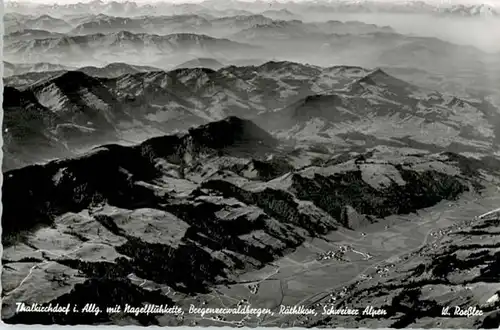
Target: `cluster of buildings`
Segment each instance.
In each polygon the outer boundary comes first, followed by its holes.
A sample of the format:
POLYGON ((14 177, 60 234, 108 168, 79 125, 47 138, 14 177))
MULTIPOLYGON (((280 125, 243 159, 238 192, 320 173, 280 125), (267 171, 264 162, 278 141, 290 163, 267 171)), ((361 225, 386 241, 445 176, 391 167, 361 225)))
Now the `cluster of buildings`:
POLYGON ((317 258, 318 261, 327 260, 333 259, 341 261, 345 261, 344 257, 344 253, 340 251, 333 251, 331 250, 324 253, 319 254, 317 258))
POLYGON ((259 284, 252 284, 248 286, 249 291, 253 294, 256 294, 257 293, 259 288, 259 284))
POLYGON ((393 268, 396 266, 393 264, 387 264, 389 265, 381 266, 375 266, 376 272, 380 277, 386 277, 389 275, 391 268, 393 268))
POLYGON ((323 253, 318 254, 317 261, 336 259, 335 260, 347 262, 348 261, 345 256, 345 253, 352 250, 353 249, 349 246, 340 246, 338 251, 330 250, 323 253))

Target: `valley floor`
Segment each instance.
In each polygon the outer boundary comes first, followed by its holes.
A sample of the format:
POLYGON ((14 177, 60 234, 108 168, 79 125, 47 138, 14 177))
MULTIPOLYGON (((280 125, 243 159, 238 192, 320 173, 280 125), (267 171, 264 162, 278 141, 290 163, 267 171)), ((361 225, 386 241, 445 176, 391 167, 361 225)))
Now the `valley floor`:
MULTIPOLYGON (((169 287, 141 278, 135 274, 130 274, 129 278, 139 289, 156 290, 186 311, 193 305, 206 308, 235 307, 242 303, 248 304, 253 308, 269 308, 273 314, 257 316, 228 315, 223 318, 187 314, 182 318, 176 319, 169 315, 158 317, 159 325, 189 325, 212 326, 216 325, 261 326, 306 326, 322 318, 321 310, 336 297, 349 296, 348 286, 388 276, 420 253, 424 247, 436 248, 439 241, 452 239, 448 234, 451 228, 461 223, 467 223, 478 216, 496 208, 500 205, 500 193, 496 187, 490 187, 480 196, 474 193, 466 193, 457 201, 444 201, 434 206, 409 215, 388 217, 384 223, 371 225, 360 231, 341 229, 324 237, 312 239, 302 245, 294 252, 258 270, 246 273, 231 284, 218 286, 205 295, 190 296, 179 293, 169 287), (280 305, 300 306, 317 309, 318 315, 310 317, 280 314, 280 305)), ((114 260, 117 256, 117 252, 104 244, 92 244, 92 240, 85 242, 83 247, 79 238, 70 235, 55 241, 50 238, 55 231, 68 233, 72 228, 88 236, 93 230, 101 241, 112 242, 121 238, 100 236, 99 229, 89 227, 84 230, 84 221, 78 228, 74 213, 59 217, 54 228, 39 229, 31 240, 33 246, 19 245, 4 250, 4 260, 8 260, 3 274, 4 302, 24 301, 33 296, 33 288, 49 301, 68 292, 83 279, 78 276, 79 272, 54 261, 58 258, 78 258, 82 260, 114 260)), ((354 326, 358 323, 349 316, 336 316, 336 324, 354 326)), ((105 213, 127 218, 128 211, 110 206, 105 213)), ((129 230, 145 230, 140 223, 129 223, 129 230)), ((14 305, 3 309, 4 317, 12 313, 14 305)), ((155 241, 153 235, 145 232, 144 239, 155 241)), ((352 308, 366 308, 352 305, 352 308)))
MULTIPOLYGON (((411 256, 417 254, 425 246, 432 246, 438 241, 446 238, 445 231, 457 224, 470 221, 476 217, 496 208, 500 203, 500 192, 493 186, 481 196, 467 194, 455 202, 443 201, 437 205, 406 216, 390 216, 385 224, 374 224, 366 228, 361 232, 342 230, 306 243, 293 253, 260 270, 246 274, 240 279, 241 283, 217 288, 211 295, 197 298, 208 302, 209 306, 232 306, 245 299, 254 307, 271 308, 276 314, 253 319, 247 318, 245 324, 249 326, 304 326, 312 322, 315 318, 311 317, 304 319, 304 316, 278 314, 280 305, 310 307, 317 309, 319 315, 332 296, 341 295, 349 285, 375 277, 388 276, 377 274, 377 270, 385 266, 403 263, 411 256), (348 247, 343 259, 318 260, 317 255, 333 251, 338 251, 340 247, 348 247), (252 293, 250 288, 253 284, 258 286, 257 292, 252 293)), ((221 325, 234 322, 241 319, 222 321, 215 320, 208 317, 188 317, 202 326, 221 325)), ((338 316, 337 324, 341 326, 351 316, 338 316)), ((189 305, 193 300, 180 299, 177 303, 189 305)), ((348 307, 365 309, 366 305, 348 307)))

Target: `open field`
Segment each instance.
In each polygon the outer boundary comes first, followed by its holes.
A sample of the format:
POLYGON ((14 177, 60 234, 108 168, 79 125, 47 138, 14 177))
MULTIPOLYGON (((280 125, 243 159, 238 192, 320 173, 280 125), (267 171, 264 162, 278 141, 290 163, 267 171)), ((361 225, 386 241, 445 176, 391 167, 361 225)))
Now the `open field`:
MULTIPOLYGON (((242 300, 246 301, 254 308, 271 308, 275 314, 260 317, 234 316, 222 321, 192 316, 188 317, 200 325, 222 325, 227 322, 243 320, 245 325, 252 326, 300 325, 293 322, 303 316, 279 314, 279 305, 293 306, 298 305, 313 307, 320 313, 321 307, 334 295, 342 294, 342 288, 360 280, 381 276, 376 272, 379 267, 403 263, 408 255, 414 256, 423 246, 429 246, 443 238, 438 234, 454 224, 472 219, 496 208, 500 203, 500 195, 495 187, 491 187, 480 196, 473 194, 466 194, 456 202, 444 201, 434 206, 420 211, 416 214, 389 217, 387 224, 374 224, 365 228, 363 233, 342 229, 323 238, 317 238, 305 243, 293 253, 260 270, 248 273, 239 279, 240 283, 218 287, 211 294, 198 298, 206 301, 210 307, 234 307, 242 300), (317 260, 319 255, 328 251, 336 251, 345 246, 348 250, 344 255, 344 259, 317 260), (252 293, 252 287, 257 287, 256 293, 252 293)), ((179 296, 178 304, 189 306, 189 300, 179 296)), ((351 306, 358 309, 366 306, 351 306)))

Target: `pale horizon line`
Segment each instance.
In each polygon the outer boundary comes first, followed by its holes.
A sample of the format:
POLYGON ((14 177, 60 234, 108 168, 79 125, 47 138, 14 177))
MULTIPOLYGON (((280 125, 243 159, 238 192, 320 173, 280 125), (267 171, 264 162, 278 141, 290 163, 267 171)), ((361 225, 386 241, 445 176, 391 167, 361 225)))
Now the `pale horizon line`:
MULTIPOLYGON (((273 0, 269 1, 261 0, 217 0, 223 3, 240 2, 258 2, 279 3, 296 2, 294 3, 309 2, 332 3, 341 3, 358 2, 374 3, 378 2, 383 3, 411 3, 420 2, 432 5, 445 5, 449 6, 454 5, 481 5, 481 4, 494 6, 500 4, 500 0, 467 0, 463 1, 449 0, 357 0, 353 1, 349 0, 273 0)), ((158 3, 174 4, 211 2, 215 0, 55 0, 51 1, 41 0, 11 0, 5 1, 5 5, 12 4, 39 5, 47 5, 84 4, 88 4, 93 2, 108 3, 116 2, 121 3, 135 3, 139 4, 158 3)))

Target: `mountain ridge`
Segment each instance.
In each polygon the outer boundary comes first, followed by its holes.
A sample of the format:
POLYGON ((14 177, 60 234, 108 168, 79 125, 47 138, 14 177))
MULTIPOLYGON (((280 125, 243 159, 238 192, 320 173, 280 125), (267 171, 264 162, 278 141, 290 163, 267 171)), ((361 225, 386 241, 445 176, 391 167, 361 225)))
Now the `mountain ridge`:
MULTIPOLYGON (((20 263, 39 264, 77 274, 76 281, 67 284, 64 291, 56 290, 35 297, 47 303, 83 302, 82 289, 87 297, 98 297, 103 287, 119 282, 127 289, 110 292, 104 300, 96 300, 98 306, 123 302, 125 293, 137 292, 132 301, 137 304, 148 301, 184 303, 182 298, 161 295, 161 289, 153 296, 145 294, 140 284, 144 279, 151 285, 166 285, 179 296, 208 294, 214 287, 238 284, 239 276, 264 267, 291 253, 307 240, 338 231, 349 233, 374 223, 386 223, 385 217, 392 214, 408 214, 447 200, 454 200, 481 187, 483 177, 460 171, 473 161, 467 158, 451 154, 400 156, 389 162, 379 160, 377 149, 365 154, 353 154, 345 159, 331 158, 331 164, 314 162, 298 168, 292 162, 299 154, 308 155, 306 150, 287 150, 268 133, 249 121, 234 117, 193 128, 187 134, 156 137, 134 146, 104 145, 85 155, 4 172, 4 212, 2 217, 5 271, 3 276, 24 273, 18 267, 20 263), (49 234, 50 239, 66 245, 82 245, 78 253, 62 256, 38 250, 51 248, 45 237, 49 234), (386 168, 377 178, 369 177, 372 168, 386 168), (148 228, 163 229, 161 237, 150 235, 148 228), (21 260, 14 252, 17 248, 25 251, 21 260), (136 283, 129 273, 137 273, 141 281, 136 283), (167 263, 158 261, 166 255, 170 256, 167 263), (95 255, 104 255, 100 260, 93 260, 95 255), (25 200, 26 204, 12 203, 17 200, 25 200), (274 154, 275 160, 270 159, 268 153, 274 154), (168 228, 161 225, 168 219, 168 228), (21 215, 25 221, 16 221, 21 215)), ((27 295, 26 287, 35 284, 50 285, 51 279, 34 269, 29 278, 20 284, 9 280, 5 282, 3 319, 8 323, 67 324, 71 319, 63 314, 48 319, 42 312, 29 319, 14 313, 15 302, 27 295)), ((99 316, 89 315, 78 321, 93 325, 110 321, 110 315, 105 312, 99 316)), ((165 320, 154 317, 136 319, 143 325, 164 324, 165 320)), ((176 324, 183 324, 183 319, 176 319, 176 324)), ((482 166, 489 173, 492 169, 482 166)))
MULTIPOLYGON (((312 10, 352 13, 397 13, 402 14, 406 13, 427 14, 450 14, 462 16, 483 17, 498 16, 498 7, 485 4, 452 4, 424 2, 420 1, 390 2, 365 1, 353 3, 343 1, 334 3, 329 1, 315 1, 311 3, 307 3, 293 1, 281 2, 273 2, 273 10, 280 10, 284 9, 293 12, 312 10)), ((200 11, 214 12, 228 10, 245 10, 251 12, 256 12, 269 10, 268 5, 258 2, 251 4, 241 1, 233 1, 229 4, 224 4, 206 1, 200 3, 180 4, 174 4, 162 2, 154 4, 141 4, 129 1, 122 3, 114 1, 106 2, 95 2, 61 5, 26 5, 21 2, 8 4, 7 10, 16 11, 23 9, 29 11, 35 8, 44 12, 78 12, 82 11, 129 14, 141 12, 145 14, 151 14, 155 11, 177 10, 178 12, 189 11, 193 12, 200 11)))
MULTIPOLYGON (((21 40, 4 45, 7 60, 12 59, 18 60, 23 59, 28 62, 50 60, 55 58, 61 60, 61 56, 70 54, 74 57, 67 63, 85 63, 94 57, 105 56, 119 50, 125 54, 129 53, 139 59, 141 52, 151 52, 151 57, 161 61, 165 61, 166 56, 181 56, 186 50, 222 54, 245 50, 249 52, 258 50, 259 47, 245 44, 220 38, 216 38, 201 34, 183 33, 176 33, 164 36, 149 34, 136 34, 125 31, 107 34, 98 33, 93 35, 77 36, 67 36, 29 40, 21 40)), ((154 59, 148 62, 153 63, 154 59)))
MULTIPOLYGON (((494 143, 498 138, 495 123, 499 121, 496 107, 485 100, 476 100, 452 96, 404 82, 379 69, 369 70, 357 67, 342 66, 326 68, 295 63, 271 61, 261 65, 244 67, 226 66, 216 70, 197 68, 181 68, 170 71, 159 70, 138 72, 131 67, 121 74, 121 66, 115 75, 106 68, 96 70, 103 73, 93 77, 81 72, 59 72, 36 76, 36 83, 18 86, 19 90, 30 95, 32 102, 56 115, 59 120, 56 126, 47 128, 65 144, 75 145, 71 139, 90 138, 104 135, 108 142, 126 141, 127 132, 144 131, 140 136, 144 138, 168 133, 171 129, 186 130, 190 127, 230 116, 237 116, 255 121, 264 128, 286 140, 297 141, 314 140, 326 144, 329 138, 345 148, 352 143, 364 142, 367 146, 380 139, 394 145, 422 143, 420 149, 448 148, 456 152, 478 152, 484 154, 495 152, 494 143), (357 124, 369 131, 367 135, 357 128, 357 124), (273 93, 264 92, 274 85, 273 93), (60 110, 71 104, 71 110, 60 110), (391 128, 385 126, 389 123, 394 123, 391 128), (52 130, 58 127, 64 131, 52 130)), ((22 137, 12 135, 7 145, 22 137)), ((14 114, 7 105, 6 116, 14 114)), ((16 98, 15 94, 8 94, 6 98, 16 98)), ((6 79, 10 81, 17 81, 15 76, 6 79)), ((9 130, 11 121, 7 118, 9 130)))

